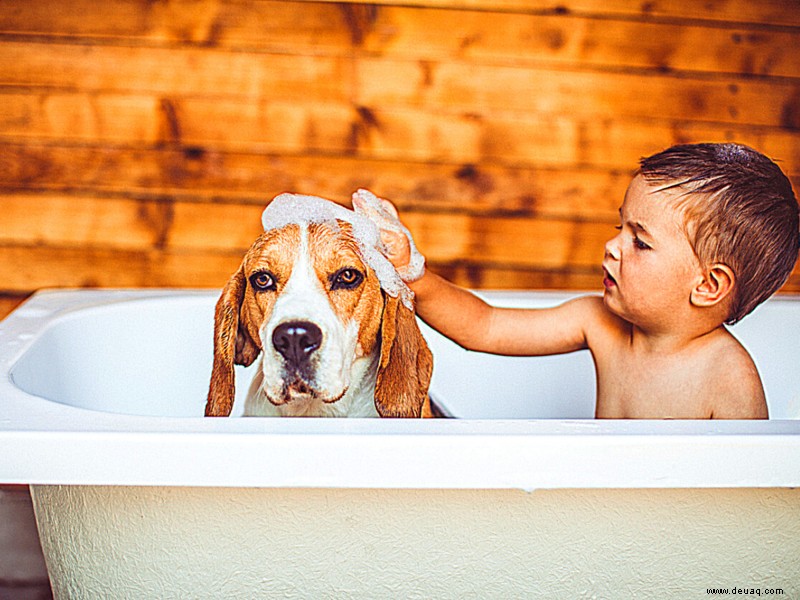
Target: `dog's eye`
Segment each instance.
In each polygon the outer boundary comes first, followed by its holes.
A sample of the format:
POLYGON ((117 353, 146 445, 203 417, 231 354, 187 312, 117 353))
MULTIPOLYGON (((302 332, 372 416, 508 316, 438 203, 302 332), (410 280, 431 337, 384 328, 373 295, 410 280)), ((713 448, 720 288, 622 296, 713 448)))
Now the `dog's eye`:
POLYGON ((344 289, 352 289, 358 286, 363 280, 363 274, 355 268, 345 268, 339 270, 331 276, 331 290, 344 289))
POLYGON ((250 278, 250 282, 255 291, 261 292, 275 290, 276 288, 276 281, 274 277, 270 272, 262 271, 253 274, 250 278))

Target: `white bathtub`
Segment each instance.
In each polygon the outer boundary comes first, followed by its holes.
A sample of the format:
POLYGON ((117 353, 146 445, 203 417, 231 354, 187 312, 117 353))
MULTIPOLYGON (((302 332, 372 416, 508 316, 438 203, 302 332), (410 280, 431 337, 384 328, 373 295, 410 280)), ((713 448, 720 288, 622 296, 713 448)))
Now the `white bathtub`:
MULTIPOLYGON (((37 294, 0 325, 0 483, 31 483, 43 549, 57 598, 225 597, 517 597, 544 594, 559 597, 701 596, 711 587, 782 589, 791 598, 800 588, 800 453, 800 298, 774 298, 733 329, 754 355, 767 390, 771 421, 594 421, 592 360, 585 353, 551 358, 502 358, 465 352, 426 329, 436 360, 430 395, 456 419, 427 420, 315 419, 206 419, 202 417, 211 363, 214 292, 148 291, 62 291, 37 294)), ((563 301, 565 293, 486 293, 489 300, 508 305, 540 305, 563 301)), ((241 369, 237 386, 244 393, 250 372, 241 369)))

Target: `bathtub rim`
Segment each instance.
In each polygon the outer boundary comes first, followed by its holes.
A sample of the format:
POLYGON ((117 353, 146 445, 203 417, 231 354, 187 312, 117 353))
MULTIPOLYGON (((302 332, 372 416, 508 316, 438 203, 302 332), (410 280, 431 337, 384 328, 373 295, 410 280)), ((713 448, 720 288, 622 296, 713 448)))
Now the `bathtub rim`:
POLYGON ((4 409, 0 417, 0 482, 32 484, 155 485, 232 487, 432 488, 500 489, 734 487, 797 487, 800 483, 800 420, 747 421, 444 420, 433 421, 354 419, 207 419, 200 417, 151 417, 104 413, 72 407, 30 395, 15 386, 8 373, 40 334, 59 317, 89 307, 130 300, 218 296, 218 290, 60 290, 38 292, 0 324, 0 401, 4 409), (320 469, 320 455, 331 468, 320 469))

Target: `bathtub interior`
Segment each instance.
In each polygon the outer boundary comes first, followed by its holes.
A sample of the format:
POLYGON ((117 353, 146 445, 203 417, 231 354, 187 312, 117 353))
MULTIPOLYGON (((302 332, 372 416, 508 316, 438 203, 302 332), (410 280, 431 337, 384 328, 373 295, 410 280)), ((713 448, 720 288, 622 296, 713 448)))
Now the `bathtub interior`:
MULTIPOLYGON (((15 385, 29 394, 82 409, 131 415, 182 417, 202 417, 212 362, 213 313, 215 293, 121 300, 70 310, 52 319, 12 367, 11 376, 15 385)), ((503 357, 465 351, 422 324, 422 328, 434 354, 435 365, 430 395, 448 416, 471 419, 590 419, 594 410, 594 370, 588 351, 553 357, 503 357)), ((800 417, 800 371, 795 367, 800 351, 800 301, 775 298, 738 324, 733 330, 753 354, 763 378, 773 420, 800 417)), ((506 306, 545 306, 561 302, 574 294, 487 292, 482 295, 491 302, 506 306)), ((255 366, 237 369, 237 395, 233 416, 239 415, 255 366)))
POLYGON ((89 410, 132 415, 165 416, 202 416, 212 361, 211 341, 213 334, 213 301, 200 297, 183 297, 120 301, 75 310, 54 319, 16 363, 10 373, 14 383, 25 392, 60 403, 89 410))

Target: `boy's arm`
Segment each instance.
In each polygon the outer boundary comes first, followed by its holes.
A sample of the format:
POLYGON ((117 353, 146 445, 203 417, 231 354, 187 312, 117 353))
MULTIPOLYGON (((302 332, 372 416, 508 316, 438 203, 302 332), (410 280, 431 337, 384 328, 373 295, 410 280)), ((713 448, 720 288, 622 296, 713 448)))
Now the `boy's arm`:
POLYGON ((510 309, 493 307, 471 293, 424 269, 424 260, 416 251, 407 229, 400 224, 395 207, 386 200, 380 201, 367 192, 359 191, 352 197, 356 211, 372 220, 379 228, 386 255, 415 294, 417 314, 430 326, 467 349, 508 355, 535 355, 565 353, 586 347, 585 325, 597 306, 597 298, 580 298, 554 308, 542 309, 510 309))
POLYGON ((453 284, 427 270, 422 278, 409 285, 415 294, 417 314, 433 328, 467 349, 498 354, 528 356, 566 353, 587 347, 585 326, 593 317, 593 312, 599 308, 600 299, 593 297, 580 297, 553 308, 533 309, 494 308, 470 292, 453 284))

